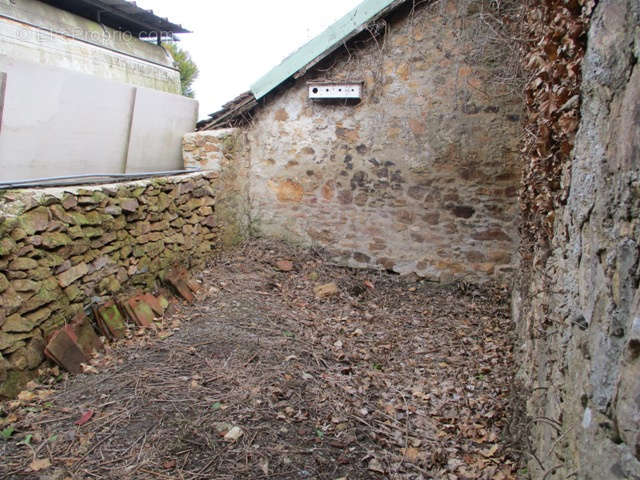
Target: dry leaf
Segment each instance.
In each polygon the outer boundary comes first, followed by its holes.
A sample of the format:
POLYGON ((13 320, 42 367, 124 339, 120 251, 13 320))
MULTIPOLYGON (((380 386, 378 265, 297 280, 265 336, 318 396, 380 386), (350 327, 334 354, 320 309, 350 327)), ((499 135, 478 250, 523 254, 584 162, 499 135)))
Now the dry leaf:
POLYGON ((319 299, 325 298, 338 294, 338 288, 335 282, 331 282, 331 283, 320 285, 314 288, 315 297, 319 299))
POLYGON ((292 261, 286 260, 280 260, 276 262, 276 265, 277 269, 283 272, 289 272, 293 270, 294 269, 294 265, 292 261))
POLYGON ((269 474, 269 461, 266 457, 265 459, 262 459, 259 463, 259 465, 264 475, 268 476, 269 474))
POLYGON ((45 400, 49 398, 54 392, 53 390, 39 390, 38 392, 37 390, 37 395, 40 400, 45 400))
POLYGON ((19 400, 24 402, 28 402, 32 401, 35 397, 35 395, 32 391, 24 390, 18 394, 18 398, 19 400))
POLYGON ((382 465, 376 458, 372 458, 369 462, 368 467, 369 470, 380 473, 385 473, 384 469, 382 465))
POLYGON ((484 456, 488 458, 493 456, 496 452, 498 450, 498 446, 499 445, 495 444, 493 446, 488 449, 486 449, 479 452, 484 456))
POLYGON ((417 462, 419 458, 419 450, 415 448, 411 447, 410 447, 405 450, 404 455, 407 460, 413 463, 417 462))
POLYGON ((94 410, 89 410, 83 414, 75 423, 75 425, 81 426, 85 424, 92 418, 94 414, 94 410))
POLYGON ((46 469, 50 467, 51 465, 51 461, 47 458, 43 458, 45 459, 37 459, 32 462, 31 462, 29 466, 32 471, 38 471, 46 469))
POLYGON ((235 442, 236 441, 242 436, 244 432, 243 431, 240 427, 234 426, 236 427, 231 428, 224 437, 224 440, 231 442, 235 442))

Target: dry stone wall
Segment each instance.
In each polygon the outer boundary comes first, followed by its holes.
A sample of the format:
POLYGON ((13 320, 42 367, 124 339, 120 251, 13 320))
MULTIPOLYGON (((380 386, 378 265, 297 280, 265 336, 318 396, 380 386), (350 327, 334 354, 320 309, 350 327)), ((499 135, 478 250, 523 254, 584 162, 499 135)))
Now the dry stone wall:
POLYGON ((32 376, 43 361, 44 341, 50 333, 71 319, 76 312, 101 299, 132 288, 153 289, 171 265, 175 263, 194 268, 200 267, 222 243, 226 232, 220 225, 234 222, 228 218, 222 219, 216 209, 217 198, 224 187, 217 172, 88 187, 9 191, 0 194, 0 396, 11 396, 32 376))
POLYGON ((381 27, 387 34, 373 39, 369 33, 282 91, 269 96, 259 108, 248 130, 250 165, 249 203, 253 224, 258 233, 329 248, 339 262, 353 266, 388 269, 404 274, 412 272, 436 281, 463 277, 482 278, 505 275, 513 269, 512 255, 517 245, 517 195, 520 173, 517 151, 520 132, 521 101, 518 94, 511 94, 504 84, 496 83, 497 73, 491 63, 470 55, 476 40, 464 34, 464 26, 478 21, 479 8, 489 1, 445 1, 411 11, 402 8, 381 27), (308 99, 306 82, 310 80, 364 80, 364 97, 359 104, 315 103, 308 99))
POLYGON ((534 261, 533 277, 520 277, 520 286, 514 293, 514 314, 521 338, 521 378, 530 389, 528 407, 532 453, 529 469, 530 477, 551 480, 572 478, 590 480, 640 479, 640 106, 640 4, 635 0, 599 1, 591 18, 585 58, 582 68, 581 121, 570 163, 563 173, 563 187, 568 193, 565 204, 556 211, 550 251, 539 251, 534 261))

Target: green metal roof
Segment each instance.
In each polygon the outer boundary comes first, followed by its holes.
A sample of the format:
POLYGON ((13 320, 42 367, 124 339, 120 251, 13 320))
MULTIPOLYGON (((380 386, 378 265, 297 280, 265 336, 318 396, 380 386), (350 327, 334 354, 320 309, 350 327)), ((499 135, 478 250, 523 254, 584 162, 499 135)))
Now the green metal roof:
POLYGON ((326 56, 342 45, 344 41, 363 30, 364 26, 372 20, 401 4, 405 0, 365 0, 323 32, 286 58, 277 66, 266 74, 251 86, 251 91, 256 99, 260 99, 297 72, 309 64, 326 56))

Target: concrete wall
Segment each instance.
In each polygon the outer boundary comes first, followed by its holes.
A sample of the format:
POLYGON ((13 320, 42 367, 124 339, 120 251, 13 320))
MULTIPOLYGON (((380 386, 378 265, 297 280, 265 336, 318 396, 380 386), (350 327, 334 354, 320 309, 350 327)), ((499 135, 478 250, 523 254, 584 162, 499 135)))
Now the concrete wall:
POLYGON ((194 129, 197 118, 197 102, 182 96, 163 93, 152 90, 137 88, 131 123, 131 132, 126 172, 145 172, 143 171, 182 169, 182 138, 185 132, 189 132, 194 129))
MULTIPOLYGON (((534 251, 532 276, 520 276, 520 286, 514 293, 514 316, 519 328, 521 351, 521 376, 531 393, 528 398, 532 454, 529 468, 530 478, 598 480, 640 479, 640 108, 640 4, 635 0, 599 1, 590 22, 586 54, 582 67, 581 120, 571 161, 563 173, 562 190, 567 192, 567 199, 556 209, 550 250, 534 251)), ((548 2, 561 10, 567 8, 564 2, 548 2)))
POLYGON ((473 23, 478 2, 444 2, 417 9, 413 15, 402 9, 390 21, 386 37, 373 41, 369 35, 279 93, 271 94, 258 109, 248 130, 250 169, 249 201, 253 228, 262 234, 329 248, 339 262, 354 266, 388 269, 404 274, 413 272, 436 281, 462 277, 481 278, 506 275, 513 269, 512 256, 518 243, 517 222, 518 217, 517 192, 520 175, 518 156, 521 105, 520 98, 494 82, 495 72, 488 62, 468 58, 475 39, 464 36, 460 25, 473 23), (364 80, 365 92, 362 102, 356 105, 314 103, 308 99, 306 81, 323 80, 364 80))
POLYGON ((174 67, 172 58, 162 47, 138 40, 132 36, 35 0, 0 0, 0 54, 14 59, 28 61, 44 65, 60 67, 106 79, 172 93, 180 93, 180 74, 174 67))
POLYGON ((197 102, 181 96, 109 81, 60 68, 20 61, 0 55, 0 72, 7 73, 0 136, 0 159, 4 167, 0 172, 0 180, 7 181, 53 176, 90 173, 115 173, 182 169, 181 148, 181 136, 194 128, 197 115, 197 102))

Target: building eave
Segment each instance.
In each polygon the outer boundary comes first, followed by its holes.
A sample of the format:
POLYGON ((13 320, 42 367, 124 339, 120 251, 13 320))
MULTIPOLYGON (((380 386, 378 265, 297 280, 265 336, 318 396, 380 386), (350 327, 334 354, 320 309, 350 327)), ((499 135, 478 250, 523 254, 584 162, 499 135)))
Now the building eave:
POLYGON ((129 32, 141 38, 157 37, 159 33, 164 36, 190 32, 181 25, 173 23, 166 18, 159 17, 151 10, 147 10, 140 7, 134 2, 126 0, 40 0, 55 7, 95 21, 117 30, 129 32))

